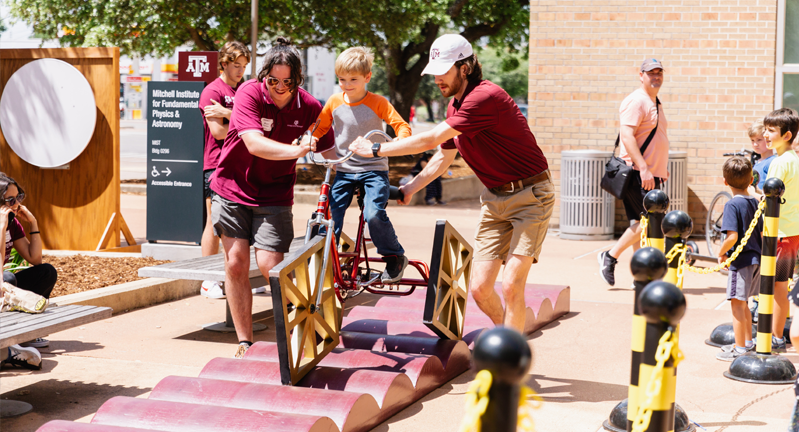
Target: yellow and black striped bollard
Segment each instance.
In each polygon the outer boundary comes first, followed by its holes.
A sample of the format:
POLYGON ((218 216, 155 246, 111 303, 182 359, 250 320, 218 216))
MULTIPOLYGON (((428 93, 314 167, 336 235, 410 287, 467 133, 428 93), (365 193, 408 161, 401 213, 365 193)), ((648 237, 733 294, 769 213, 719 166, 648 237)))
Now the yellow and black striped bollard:
MULTIPOLYGON (((693 222, 689 215, 682 211, 676 210, 668 213, 664 218, 662 224, 662 229, 665 236, 665 250, 667 257, 676 246, 684 248, 687 239, 692 232, 693 222)), ((679 276, 682 271, 681 266, 680 258, 682 254, 678 253, 670 260, 667 272, 664 278, 665 281, 675 284, 678 288, 682 289, 682 282, 679 276)))
POLYGON ((676 330, 680 321, 686 310, 686 301, 682 291, 673 284, 663 281, 656 281, 649 284, 642 292, 638 302, 639 309, 646 322, 644 350, 640 367, 640 377, 639 408, 635 417, 635 422, 630 430, 653 432, 674 432, 675 425, 676 364, 673 353, 678 352, 676 330), (672 344, 675 347, 659 353, 661 345, 672 344), (670 336, 665 342, 663 337, 668 331, 670 336), (654 385, 653 381, 660 381, 660 385, 654 385), (638 422, 642 424, 639 429, 638 422))
POLYGON ((766 384, 792 384, 796 374, 796 370, 792 362, 783 356, 772 354, 772 319, 774 307, 774 288, 776 269, 776 259, 781 198, 785 191, 785 184, 779 178, 769 178, 765 183, 763 189, 766 201, 762 254, 760 267, 761 281, 759 297, 756 352, 743 355, 735 359, 724 376, 739 381, 766 384))
POLYGON ((648 222, 646 235, 650 246, 663 251, 665 246, 663 233, 661 224, 669 206, 669 199, 667 194, 663 191, 659 189, 653 189, 645 195, 643 203, 647 212, 648 222))

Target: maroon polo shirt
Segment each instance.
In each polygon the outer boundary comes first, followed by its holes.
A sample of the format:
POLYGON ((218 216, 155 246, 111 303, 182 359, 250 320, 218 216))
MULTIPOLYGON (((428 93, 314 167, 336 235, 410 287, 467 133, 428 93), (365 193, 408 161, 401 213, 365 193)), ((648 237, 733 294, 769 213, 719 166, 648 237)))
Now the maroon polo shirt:
MULTIPOLYGON (((253 155, 249 152, 241 136, 246 133, 257 133, 278 142, 288 145, 314 124, 322 109, 321 103, 300 87, 293 98, 283 109, 279 109, 272 100, 264 84, 255 80, 250 80, 239 86, 229 126, 229 131, 224 143, 217 168, 212 178, 211 189, 224 198, 247 206, 284 206, 293 205, 293 189, 296 179, 296 160, 277 161, 264 159, 253 155)), ((317 142, 317 151, 321 152, 333 147, 334 143, 332 129, 317 142)))
MULTIPOLYGON (((204 147, 203 170, 216 169, 224 139, 217 140, 212 135, 204 114, 204 109, 206 106, 213 105, 212 100, 229 109, 233 108, 236 90, 224 82, 223 78, 218 78, 204 88, 200 98, 199 108, 203 116, 204 132, 204 147)), ((223 124, 229 123, 229 119, 223 118, 223 124)))
POLYGON ((10 263, 11 256, 11 252, 13 248, 13 243, 17 240, 25 237, 25 233, 23 228, 19 221, 15 218, 11 223, 9 223, 5 232, 5 249, 4 264, 10 263))
POLYGON ((496 187, 512 181, 528 178, 545 171, 548 167, 547 161, 518 106, 504 90, 490 81, 484 80, 468 85, 461 100, 452 99, 448 107, 446 123, 462 134, 440 145, 445 149, 457 149, 484 185, 488 188, 496 187))

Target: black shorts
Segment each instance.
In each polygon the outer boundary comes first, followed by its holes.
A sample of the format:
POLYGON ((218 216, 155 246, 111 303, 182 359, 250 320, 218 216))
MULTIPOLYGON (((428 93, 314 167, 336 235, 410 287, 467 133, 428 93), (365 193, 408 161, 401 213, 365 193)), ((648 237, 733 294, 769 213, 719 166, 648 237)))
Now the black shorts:
MULTIPOLYGON (((643 189, 639 171, 633 169, 629 175, 627 186, 622 197, 622 199, 628 221, 640 221, 641 214, 645 212, 643 201, 644 197, 650 191, 643 189)), ((655 189, 660 189, 662 182, 660 178, 655 177, 655 189)))
POLYGON ((205 199, 212 198, 215 193, 210 187, 210 183, 211 183, 210 179, 211 175, 215 172, 216 169, 203 170, 204 177, 203 190, 205 199))

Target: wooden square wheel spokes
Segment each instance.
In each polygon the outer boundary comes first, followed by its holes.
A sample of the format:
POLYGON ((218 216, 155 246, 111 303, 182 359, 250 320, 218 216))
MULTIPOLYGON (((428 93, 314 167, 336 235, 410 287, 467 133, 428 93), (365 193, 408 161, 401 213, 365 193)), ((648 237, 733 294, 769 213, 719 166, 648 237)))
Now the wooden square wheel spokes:
POLYGON ((445 220, 437 220, 436 225, 425 306, 423 319, 425 324, 441 338, 457 340, 462 339, 468 290, 470 280, 473 249, 457 231, 445 220))
POLYGON ((272 295, 282 385, 294 385, 319 363, 338 343, 342 317, 342 306, 334 291, 333 262, 332 256, 323 267, 325 236, 316 236, 299 250, 285 259, 270 271, 270 283, 272 295), (316 300, 320 289, 322 293, 322 301, 317 309, 316 300), (323 283, 317 287, 320 273, 324 273, 323 283))

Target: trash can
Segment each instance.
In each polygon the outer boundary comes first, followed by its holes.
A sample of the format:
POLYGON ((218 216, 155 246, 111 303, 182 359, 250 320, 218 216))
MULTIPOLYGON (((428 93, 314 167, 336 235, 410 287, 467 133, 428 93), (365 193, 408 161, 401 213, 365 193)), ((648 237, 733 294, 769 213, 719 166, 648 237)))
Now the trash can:
POLYGON ((680 210, 687 213, 688 209, 687 165, 687 152, 681 151, 669 151, 669 159, 668 168, 670 175, 668 180, 663 184, 662 188, 667 194, 670 200, 669 211, 676 210, 680 210))
POLYGON ((584 150, 561 151, 560 217, 560 237, 564 239, 581 240, 608 240, 613 238, 614 234, 615 198, 600 187, 600 183, 605 170, 605 165, 610 159, 613 153, 609 151, 584 150))

